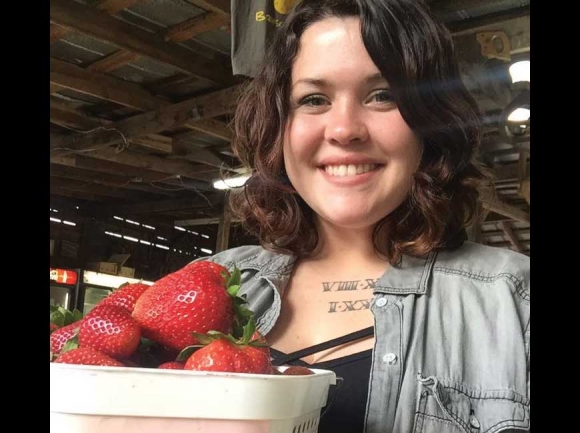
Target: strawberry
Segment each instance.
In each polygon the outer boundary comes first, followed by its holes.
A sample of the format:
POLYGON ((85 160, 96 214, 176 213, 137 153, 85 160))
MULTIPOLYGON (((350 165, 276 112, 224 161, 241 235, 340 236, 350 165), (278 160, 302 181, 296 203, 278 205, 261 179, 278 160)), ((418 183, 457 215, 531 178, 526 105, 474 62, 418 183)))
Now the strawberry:
POLYGON ((87 365, 112 366, 124 366, 124 364, 90 347, 80 347, 66 352, 60 355, 54 362, 59 363, 87 365))
POLYGON ((78 340, 79 342, 79 347, 90 347, 114 358, 125 358, 130 356, 137 348, 140 342, 141 332, 140 328, 136 321, 132 318, 131 314, 126 308, 115 305, 98 305, 84 318, 80 325, 78 340))
POLYGON ((60 354, 65 345, 67 341, 77 335, 80 322, 76 322, 60 328, 53 332, 50 336, 50 346, 52 354, 60 354))
POLYGON ((306 367, 302 366, 290 366, 282 373, 285 375, 310 375, 315 374, 313 371, 306 367))
POLYGON ((242 321, 249 313, 242 305, 246 301, 236 296, 239 289, 240 274, 237 268, 231 275, 224 266, 208 261, 200 261, 189 264, 177 271, 159 280, 141 295, 136 303, 133 316, 140 326, 145 337, 165 346, 181 351, 186 347, 198 343, 192 333, 206 334, 210 329, 229 334, 233 328, 235 315, 238 314, 242 321))
MULTIPOLYGON (((196 339, 208 345, 194 352, 188 357, 184 367, 185 370, 230 372, 241 373, 271 374, 272 368, 270 358, 264 350, 269 348, 263 347, 257 340, 250 341, 254 332, 255 324, 251 319, 244 328, 244 336, 236 340, 230 335, 226 335, 211 330, 206 336, 196 334, 196 339)), ((178 361, 191 353, 188 347, 178 357, 178 361)))
POLYGON ((161 369, 176 369, 183 370, 184 368, 184 364, 183 362, 173 361, 169 361, 171 362, 166 362, 161 364, 156 368, 161 369))
POLYGON ((100 302, 98 305, 117 305, 125 308, 132 313, 134 309, 137 299, 151 286, 141 283, 137 283, 133 284, 126 284, 115 290, 100 302))

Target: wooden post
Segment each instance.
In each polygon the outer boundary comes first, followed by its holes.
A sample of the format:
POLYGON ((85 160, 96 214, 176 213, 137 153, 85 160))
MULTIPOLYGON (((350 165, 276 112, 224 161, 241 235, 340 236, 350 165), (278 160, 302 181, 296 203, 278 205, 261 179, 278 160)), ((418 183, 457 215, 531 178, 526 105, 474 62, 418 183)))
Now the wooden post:
POLYGON ((217 236, 216 249, 216 253, 226 250, 228 247, 230 231, 231 217, 229 206, 226 199, 224 199, 223 207, 222 212, 219 219, 217 236))

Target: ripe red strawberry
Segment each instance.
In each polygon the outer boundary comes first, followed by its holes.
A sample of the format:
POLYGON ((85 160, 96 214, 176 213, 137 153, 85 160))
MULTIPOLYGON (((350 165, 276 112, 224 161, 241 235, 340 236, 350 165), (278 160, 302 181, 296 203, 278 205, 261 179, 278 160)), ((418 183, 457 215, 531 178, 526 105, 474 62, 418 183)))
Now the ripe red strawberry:
POLYGON ((60 354, 66 343, 70 339, 76 335, 81 322, 80 321, 65 326, 60 328, 53 332, 50 336, 50 342, 51 352, 56 355, 56 354, 60 354))
POLYGON ((100 302, 98 305, 113 305, 122 306, 132 313, 134 309, 137 299, 151 286, 141 283, 137 283, 133 284, 127 284, 115 290, 100 302))
MULTIPOLYGON (((272 366, 269 355, 263 350, 269 348, 260 346, 261 343, 255 340, 250 341, 254 332, 255 325, 252 319, 244 328, 244 333, 243 337, 237 340, 230 335, 225 335, 221 333, 213 331, 204 336, 200 335, 196 335, 197 339, 203 344, 207 342, 206 346, 194 352, 190 355, 185 364, 184 369, 188 370, 232 372, 241 373, 271 374, 272 366)), ((188 354, 187 349, 178 357, 178 361, 184 355, 188 354)))
POLYGON ((247 345, 240 345, 232 342, 224 338, 220 338, 211 342, 210 344, 193 353, 188 359, 184 367, 185 370, 210 371, 245 373, 270 374, 272 366, 269 359, 260 348, 247 345))
POLYGON ((124 364, 90 347, 80 347, 61 354, 54 362, 57 363, 75 364, 86 365, 113 366, 124 366, 124 364))
POLYGON ((210 330, 230 333, 233 327, 235 311, 241 311, 244 300, 236 297, 239 287, 240 275, 237 269, 231 276, 225 267, 209 261, 193 262, 177 271, 159 280, 141 295, 135 306, 133 316, 141 327, 144 336, 160 344, 180 351, 188 346, 197 344, 193 332, 204 334, 210 330))
POLYGON ((114 358, 127 358, 134 352, 139 344, 141 335, 141 331, 139 326, 126 308, 114 305, 99 305, 92 310, 81 322, 79 333, 79 347, 91 347, 105 354, 114 358))
POLYGON ((169 361, 171 362, 166 362, 162 364, 161 364, 156 368, 161 369, 174 369, 183 370, 184 368, 184 364, 183 362, 173 361, 169 361))

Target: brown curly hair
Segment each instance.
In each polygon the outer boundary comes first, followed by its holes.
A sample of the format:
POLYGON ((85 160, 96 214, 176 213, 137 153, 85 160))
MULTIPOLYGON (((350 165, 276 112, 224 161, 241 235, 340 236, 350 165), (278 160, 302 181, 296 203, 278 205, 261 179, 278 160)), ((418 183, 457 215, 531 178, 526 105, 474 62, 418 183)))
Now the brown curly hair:
POLYGON ((423 3, 416 0, 302 0, 288 16, 269 48, 261 72, 248 86, 240 98, 235 115, 233 148, 237 157, 252 170, 252 175, 243 188, 230 193, 231 210, 243 221, 245 229, 257 237, 266 249, 303 256, 313 251, 318 242, 314 213, 293 189, 285 175, 283 156, 283 136, 288 114, 292 64, 298 52, 301 35, 308 26, 327 17, 356 17, 360 18, 363 42, 372 60, 390 84, 394 99, 404 120, 421 137, 424 147, 421 162, 407 198, 397 209, 378 222, 373 231, 373 246, 392 263, 397 263, 403 254, 422 256, 437 248, 458 246, 465 238, 465 228, 476 215, 479 195, 478 187, 487 176, 474 160, 480 137, 479 112, 476 103, 461 81, 451 36, 445 27, 436 21, 423 3))

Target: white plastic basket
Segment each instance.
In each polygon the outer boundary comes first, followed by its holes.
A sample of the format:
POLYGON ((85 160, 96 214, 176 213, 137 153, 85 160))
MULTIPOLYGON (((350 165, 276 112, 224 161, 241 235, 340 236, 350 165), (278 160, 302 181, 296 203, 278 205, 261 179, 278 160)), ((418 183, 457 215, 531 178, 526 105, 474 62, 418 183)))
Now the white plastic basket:
POLYGON ((315 374, 306 376, 262 375, 230 373, 216 373, 160 369, 87 366, 50 363, 50 433, 302 433, 317 433, 320 411, 326 403, 330 386, 336 383, 336 375, 331 371, 312 369, 315 374))

